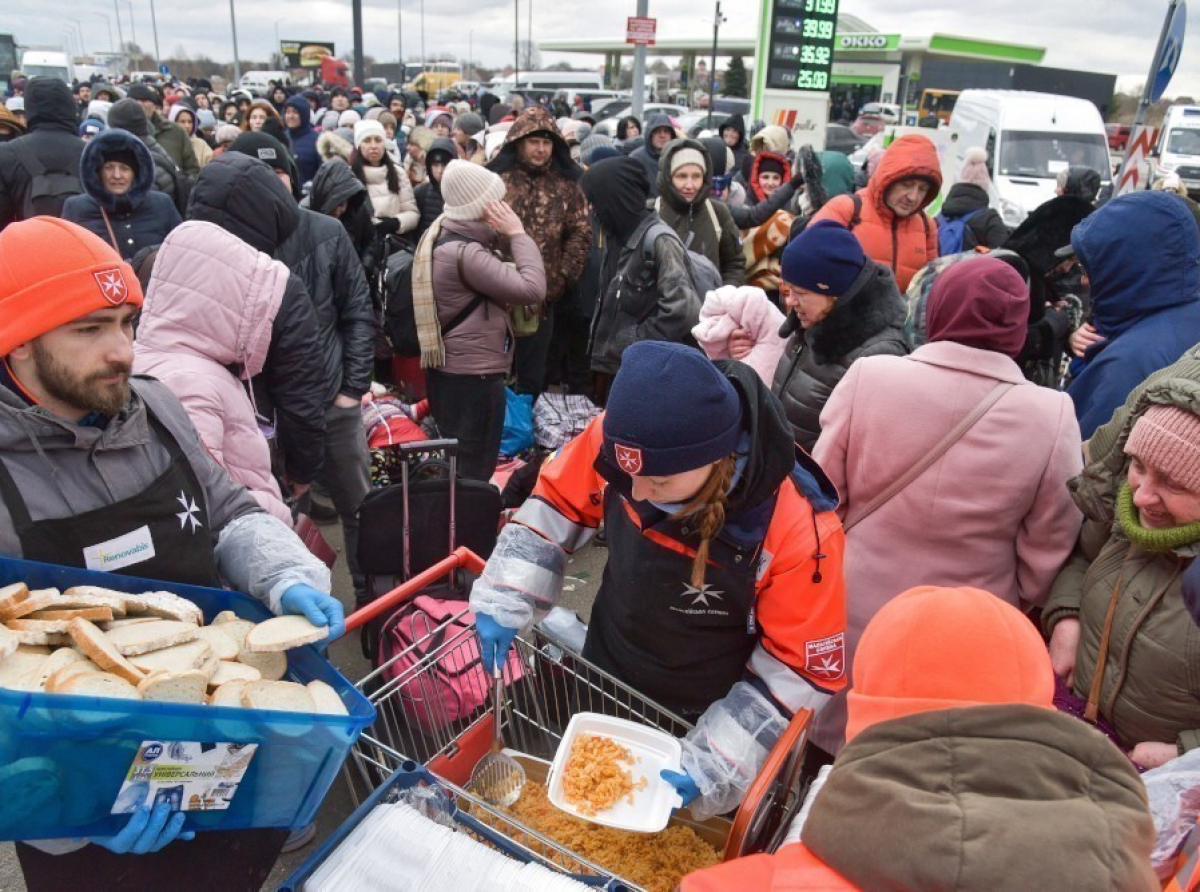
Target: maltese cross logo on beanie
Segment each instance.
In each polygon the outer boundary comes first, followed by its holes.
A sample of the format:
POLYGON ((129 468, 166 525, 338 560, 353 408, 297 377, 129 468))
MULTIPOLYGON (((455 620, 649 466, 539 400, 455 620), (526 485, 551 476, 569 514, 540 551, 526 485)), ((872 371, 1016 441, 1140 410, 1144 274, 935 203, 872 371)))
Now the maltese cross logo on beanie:
POLYGON ((119 269, 112 269, 92 273, 105 300, 113 306, 120 306, 128 299, 129 293, 128 288, 119 269))
POLYGON ((621 470, 628 474, 634 475, 639 473, 642 469, 643 465, 641 449, 615 444, 615 456, 621 470))

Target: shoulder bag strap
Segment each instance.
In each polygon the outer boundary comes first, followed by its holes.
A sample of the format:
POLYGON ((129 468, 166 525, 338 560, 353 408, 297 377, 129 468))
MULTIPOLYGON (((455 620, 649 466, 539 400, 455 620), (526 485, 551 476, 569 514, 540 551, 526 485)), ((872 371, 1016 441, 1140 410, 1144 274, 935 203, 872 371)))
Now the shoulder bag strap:
POLYGON ((17 140, 12 140, 11 145, 13 150, 19 158, 22 164, 28 171, 32 178, 46 173, 46 168, 37 157, 36 153, 25 144, 17 140))
MULTIPOLYGON (((440 328, 444 337, 464 322, 485 300, 485 296, 476 292, 472 300, 443 326, 440 328)), ((456 269, 459 280, 464 286, 468 287, 464 277, 463 258, 466 248, 465 242, 459 250, 456 262, 456 269)))
POLYGON ((117 253, 121 253, 120 248, 107 214, 104 208, 98 204, 99 209, 105 224, 112 244, 117 253))
POLYGON ((1099 703, 1104 677, 1112 628, 1123 579, 1124 562, 1111 595, 1105 618, 1097 654, 1097 658, 1083 716, 1087 722, 1095 724, 1099 713, 1099 703))
POLYGON ((863 199, 856 191, 851 194, 852 205, 853 209, 851 219, 847 228, 849 231, 853 231, 862 221, 861 215, 863 199))
POLYGON ((848 531, 867 517, 905 488, 948 451, 1014 384, 1007 382, 998 382, 977 406, 952 429, 919 460, 889 486, 870 500, 856 516, 843 524, 844 531, 848 531))

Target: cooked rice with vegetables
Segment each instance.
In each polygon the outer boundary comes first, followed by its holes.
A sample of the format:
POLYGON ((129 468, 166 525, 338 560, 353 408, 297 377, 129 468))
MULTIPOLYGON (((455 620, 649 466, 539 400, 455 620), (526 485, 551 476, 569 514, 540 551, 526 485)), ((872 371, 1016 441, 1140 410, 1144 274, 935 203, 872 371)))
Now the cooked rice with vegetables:
POLYGON ((621 763, 632 764, 634 759, 629 749, 604 736, 591 734, 580 734, 573 743, 563 771, 563 794, 566 801, 582 815, 591 816, 608 809, 624 798, 632 805, 634 792, 645 788, 648 780, 644 777, 635 785, 630 771, 622 767, 621 763))

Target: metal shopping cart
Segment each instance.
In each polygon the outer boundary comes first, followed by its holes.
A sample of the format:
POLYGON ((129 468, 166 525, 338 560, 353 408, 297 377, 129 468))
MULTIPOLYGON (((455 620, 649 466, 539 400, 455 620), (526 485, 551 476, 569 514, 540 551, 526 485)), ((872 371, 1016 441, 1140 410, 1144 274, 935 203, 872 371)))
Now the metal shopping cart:
MULTIPOLYGON (((436 623, 409 623, 412 645, 381 665, 356 685, 377 709, 377 721, 360 736, 344 769, 354 801, 362 810, 379 799, 381 789, 397 783, 397 775, 422 764, 450 792, 477 837, 480 824, 504 839, 506 851, 596 883, 614 879, 632 890, 638 888, 471 794, 466 788, 472 768, 487 753, 491 740, 490 677, 484 671, 465 671, 479 663, 475 632, 465 603, 460 610, 436 623), (464 697, 450 703, 437 691, 449 666, 464 697), (461 699, 476 705, 464 712, 461 699)), ((542 782, 571 716, 584 710, 636 721, 677 736, 685 735, 692 725, 576 655, 554 637, 536 629, 529 636, 519 637, 505 669, 504 738, 532 779, 542 782)), ((681 812, 676 816, 729 858, 777 847, 802 800, 799 778, 810 713, 803 711, 792 720, 732 821, 721 818, 696 823, 681 812)), ((418 592, 450 573, 482 571, 483 561, 467 549, 461 548, 347 619, 348 631, 382 615, 390 615, 384 626, 406 616, 418 592)), ((327 853, 328 843, 310 862, 327 853)))

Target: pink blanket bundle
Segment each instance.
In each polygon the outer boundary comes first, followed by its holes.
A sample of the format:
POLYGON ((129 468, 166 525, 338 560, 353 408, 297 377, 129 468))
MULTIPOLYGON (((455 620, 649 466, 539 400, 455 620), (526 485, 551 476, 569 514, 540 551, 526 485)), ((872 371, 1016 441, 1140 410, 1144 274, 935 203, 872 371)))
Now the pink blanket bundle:
POLYGON ((751 352, 741 360, 754 369, 767 385, 771 384, 786 342, 777 332, 786 318, 770 301, 762 289, 748 286, 724 286, 707 294, 701 310, 699 323, 692 329, 692 334, 710 359, 729 359, 729 336, 739 328, 748 332, 755 342, 751 352))

